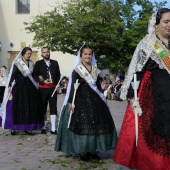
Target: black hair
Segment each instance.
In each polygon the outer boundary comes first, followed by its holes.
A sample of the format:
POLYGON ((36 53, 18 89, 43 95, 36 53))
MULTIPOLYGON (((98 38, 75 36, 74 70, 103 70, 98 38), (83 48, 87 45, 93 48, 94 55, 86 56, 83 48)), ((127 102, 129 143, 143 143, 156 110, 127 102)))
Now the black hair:
POLYGON ((50 47, 46 46, 45 46, 41 48, 41 53, 43 49, 48 49, 50 52, 50 47))
POLYGON ((163 8, 159 9, 156 15, 156 24, 154 25, 158 25, 159 24, 163 14, 166 13, 170 12, 170 9, 168 8, 163 8))
POLYGON ((89 45, 86 44, 81 48, 80 53, 80 57, 82 57, 83 50, 86 49, 91 49, 93 54, 93 48, 89 45))
POLYGON ((2 66, 1 68, 5 68, 7 71, 7 67, 6 66, 2 66))
POLYGON ((109 81, 109 84, 112 84, 112 81, 109 81))
POLYGON ((33 50, 29 47, 24 47, 24 48, 21 53, 22 56, 28 51, 30 50, 31 51, 33 50))

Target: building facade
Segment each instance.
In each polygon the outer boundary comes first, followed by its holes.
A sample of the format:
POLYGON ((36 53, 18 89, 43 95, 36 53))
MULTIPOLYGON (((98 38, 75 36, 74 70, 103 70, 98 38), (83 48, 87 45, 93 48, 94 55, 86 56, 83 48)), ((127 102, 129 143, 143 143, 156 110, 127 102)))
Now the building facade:
MULTIPOLYGON (((37 15, 45 13, 44 12, 52 10, 57 4, 55 3, 62 3, 65 1, 63 0, 0 0, 0 67, 4 65, 9 69, 10 69, 12 62, 21 49, 26 46, 30 46, 31 47, 33 40, 34 34, 27 34, 25 28, 24 22, 29 22, 33 20, 31 19, 37 15)), ((51 52, 51 59, 57 60, 60 66, 61 74, 68 76, 70 75, 71 68, 72 68, 75 58, 75 56, 68 54, 64 54, 61 52, 51 52)), ((32 56, 31 58, 34 62, 41 59, 41 53, 40 49, 36 48, 32 48, 33 50, 32 56)))

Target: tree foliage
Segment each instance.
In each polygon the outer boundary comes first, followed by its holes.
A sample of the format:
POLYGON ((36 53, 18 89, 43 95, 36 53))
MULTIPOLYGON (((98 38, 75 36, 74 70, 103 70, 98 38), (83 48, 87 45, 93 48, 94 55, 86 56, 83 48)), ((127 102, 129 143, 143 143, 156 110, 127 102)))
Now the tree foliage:
POLYGON ((28 23, 25 22, 27 33, 35 33, 33 46, 35 47, 50 46, 52 51, 59 51, 66 52, 71 54, 75 54, 80 47, 84 44, 90 44, 94 48, 96 57, 100 68, 106 68, 113 72, 116 70, 121 70, 125 69, 128 65, 135 48, 137 44, 140 40, 147 32, 147 23, 149 18, 154 11, 159 8, 165 5, 167 1, 160 3, 153 3, 148 0, 125 0, 69 0, 61 5, 56 4, 53 10, 45 13, 45 14, 36 16, 33 20, 28 23), (104 56, 106 57, 99 57, 104 56))

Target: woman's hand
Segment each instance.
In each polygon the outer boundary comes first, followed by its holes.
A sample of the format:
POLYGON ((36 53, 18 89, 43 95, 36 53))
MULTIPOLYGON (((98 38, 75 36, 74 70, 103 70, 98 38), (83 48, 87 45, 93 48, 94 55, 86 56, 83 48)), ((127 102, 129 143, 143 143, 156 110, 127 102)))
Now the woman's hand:
POLYGON ((3 77, 3 73, 4 72, 0 71, 0 76, 3 77))
POLYGON ((135 112, 134 108, 133 103, 135 99, 133 98, 131 99, 130 100, 130 104, 133 111, 135 114, 135 112))
POLYGON ((71 110, 73 113, 73 108, 71 103, 68 103, 68 111, 70 114, 71 110))
POLYGON ((141 108, 139 103, 139 99, 134 100, 136 99, 131 99, 130 102, 131 107, 134 113, 134 114, 138 114, 140 117, 142 114, 142 108, 141 108))
POLYGON ((12 89, 11 87, 8 87, 8 93, 11 93, 12 89))

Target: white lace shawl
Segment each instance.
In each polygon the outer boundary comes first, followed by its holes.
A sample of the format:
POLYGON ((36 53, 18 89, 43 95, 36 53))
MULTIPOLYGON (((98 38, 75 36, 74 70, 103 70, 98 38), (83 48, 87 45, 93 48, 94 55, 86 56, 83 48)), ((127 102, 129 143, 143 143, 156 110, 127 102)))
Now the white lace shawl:
MULTIPOLYGON (((24 77, 27 77, 28 75, 28 74, 24 68, 23 70, 23 68, 19 62, 17 58, 14 63, 21 72, 24 77)), ((34 62, 31 60, 29 60, 29 67, 28 68, 31 74, 33 73, 34 66, 34 62)))
POLYGON ((127 74, 126 74, 124 82, 121 88, 121 93, 120 97, 122 100, 126 100, 127 93, 131 82, 133 78, 134 73, 139 72, 141 71, 148 60, 150 58, 156 62, 159 66, 160 69, 163 69, 164 67, 160 60, 152 50, 155 44, 157 38, 156 37, 155 32, 156 14, 157 12, 153 14, 149 21, 148 29, 148 33, 139 43, 136 48, 129 66, 127 74))
POLYGON ((3 74, 3 77, 0 77, 0 86, 5 86, 6 82, 7 82, 8 74, 8 70, 3 67, 0 69, 0 70, 3 74))

